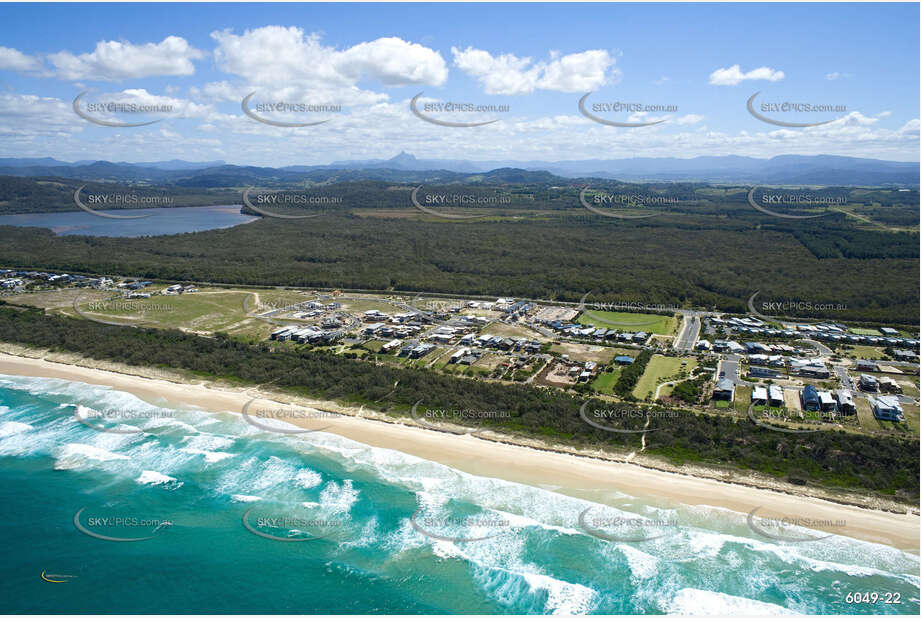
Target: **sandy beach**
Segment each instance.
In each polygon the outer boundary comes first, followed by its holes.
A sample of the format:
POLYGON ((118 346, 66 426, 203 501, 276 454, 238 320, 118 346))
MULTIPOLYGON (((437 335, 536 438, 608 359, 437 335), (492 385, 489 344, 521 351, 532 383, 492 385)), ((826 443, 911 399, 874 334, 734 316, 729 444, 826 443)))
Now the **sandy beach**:
MULTIPOLYGON (((602 460, 503 443, 468 435, 456 435, 405 424, 351 416, 288 420, 303 427, 326 431, 372 446, 392 449, 444 464, 468 473, 528 484, 601 503, 611 502, 618 491, 651 503, 666 506, 680 504, 719 507, 746 514, 758 509, 758 517, 808 518, 814 520, 843 520, 845 526, 835 529, 833 533, 892 546, 917 554, 919 550, 921 519, 917 514, 888 512, 833 502, 828 500, 652 469, 639 465, 602 460)), ((153 404, 171 407, 195 406, 205 410, 240 413, 248 402, 259 396, 251 405, 249 413, 254 416, 267 409, 279 407, 278 398, 249 389, 174 382, 8 354, 0 352, 0 374, 55 378, 106 386, 135 395, 153 404)), ((339 406, 331 404, 322 409, 336 410, 339 406)))

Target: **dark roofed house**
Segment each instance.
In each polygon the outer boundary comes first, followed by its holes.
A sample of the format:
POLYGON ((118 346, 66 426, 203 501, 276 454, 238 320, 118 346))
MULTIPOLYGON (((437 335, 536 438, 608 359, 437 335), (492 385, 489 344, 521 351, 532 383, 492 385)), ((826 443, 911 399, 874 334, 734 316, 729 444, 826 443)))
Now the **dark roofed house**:
POLYGON ((735 384, 730 380, 724 378, 719 380, 716 385, 713 392, 713 399, 718 400, 725 400, 730 402, 734 400, 734 394, 735 384))
POLYGON ((820 408, 820 403, 818 393, 814 386, 810 385, 806 385, 803 389, 801 395, 803 409, 809 411, 818 411, 820 408))

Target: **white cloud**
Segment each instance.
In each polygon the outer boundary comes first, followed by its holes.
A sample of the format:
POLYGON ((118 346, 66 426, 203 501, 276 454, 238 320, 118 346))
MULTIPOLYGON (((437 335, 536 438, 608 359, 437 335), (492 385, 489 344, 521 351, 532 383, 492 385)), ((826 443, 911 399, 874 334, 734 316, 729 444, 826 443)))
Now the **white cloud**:
POLYGON ((670 79, 670 78, 666 76, 662 76, 662 77, 658 79, 653 81, 653 84, 658 85, 663 85, 671 80, 670 79))
POLYGON ((236 35, 229 30, 211 32, 218 45, 214 52, 217 64, 222 71, 245 78, 250 84, 278 88, 297 86, 327 90, 354 88, 361 79, 375 79, 387 86, 415 84, 441 85, 447 80, 448 70, 444 60, 436 50, 395 37, 381 38, 342 50, 323 45, 318 34, 307 34, 299 27, 265 26, 236 35))
POLYGON ((56 98, 17 94, 0 94, 0 136, 11 142, 18 138, 31 140, 42 137, 58 138, 72 135, 83 130, 83 124, 74 114, 70 103, 56 98))
POLYGON ((37 72, 44 71, 45 68, 41 61, 36 57, 25 54, 16 49, 0 46, 0 70, 7 70, 23 72, 37 72))
POLYGON ((825 79, 832 81, 839 79, 846 79, 851 77, 851 75, 847 73, 832 72, 825 75, 825 79))
POLYGON ((891 116, 892 112, 888 110, 887 110, 876 114, 877 119, 878 118, 883 118, 891 116))
POLYGON ((676 124, 683 125, 690 125, 695 124, 703 120, 706 116, 695 114, 688 114, 675 119, 676 124))
POLYGON ((740 65, 736 64, 728 68, 720 68, 711 73, 709 77, 709 84, 714 85, 736 85, 746 80, 758 80, 777 81, 782 80, 785 76, 783 71, 777 70, 767 67, 761 67, 750 71, 746 73, 741 71, 740 65))
POLYGON ((194 74, 195 70, 192 60, 203 58, 204 53, 190 46, 186 40, 180 37, 168 36, 159 43, 148 43, 141 45, 136 45, 126 41, 100 41, 93 52, 76 55, 68 51, 64 51, 48 55, 48 59, 56 68, 58 77, 68 80, 76 80, 117 81, 157 76, 184 76, 194 74))
POLYGON ((529 57, 521 58, 512 54, 502 54, 495 56, 486 51, 469 47, 464 50, 452 47, 455 65, 465 73, 477 79, 487 94, 511 95, 528 94, 538 89, 562 92, 584 92, 597 89, 619 76, 619 71, 613 68, 616 59, 606 50, 592 50, 561 56, 556 52, 551 52, 549 61, 536 63, 529 57))

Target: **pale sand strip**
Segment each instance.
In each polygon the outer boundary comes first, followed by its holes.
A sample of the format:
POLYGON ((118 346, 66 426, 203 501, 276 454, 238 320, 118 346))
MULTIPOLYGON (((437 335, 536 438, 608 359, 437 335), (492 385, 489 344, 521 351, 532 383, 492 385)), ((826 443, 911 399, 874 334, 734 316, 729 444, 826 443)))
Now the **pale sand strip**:
MULTIPOLYGON (((758 516, 808 518, 815 520, 845 520, 845 527, 822 530, 873 542, 890 545, 917 554, 921 540, 921 518, 916 514, 901 514, 852 506, 809 497, 645 468, 637 465, 606 461, 483 440, 472 436, 461 436, 404 425, 352 417, 291 421, 306 427, 318 428, 371 446, 394 449, 476 475, 497 478, 537 486, 600 503, 614 503, 617 491, 650 503, 665 506, 680 504, 714 506, 746 514, 759 507, 758 516)), ((184 384, 0 353, 0 374, 56 378, 106 386, 133 394, 156 405, 197 406, 205 410, 238 412, 254 395, 252 389, 216 389, 201 385, 184 384)), ((250 413, 274 406, 267 400, 260 400, 250 413)))

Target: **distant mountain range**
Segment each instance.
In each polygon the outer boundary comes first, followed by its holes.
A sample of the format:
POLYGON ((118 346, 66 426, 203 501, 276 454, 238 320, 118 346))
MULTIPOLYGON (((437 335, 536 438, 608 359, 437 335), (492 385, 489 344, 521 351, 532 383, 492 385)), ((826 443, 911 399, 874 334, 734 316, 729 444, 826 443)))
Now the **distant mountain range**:
POLYGON ((0 175, 25 176, 50 176, 100 181, 139 182, 161 182, 196 187, 231 186, 260 180, 286 182, 302 179, 315 181, 362 180, 366 179, 411 182, 429 180, 475 180, 478 175, 502 170, 501 176, 510 179, 519 176, 525 181, 552 180, 554 176, 565 178, 597 178, 639 182, 646 181, 810 185, 919 186, 919 163, 824 155, 782 155, 767 159, 737 156, 708 156, 685 159, 668 158, 593 159, 554 162, 499 160, 481 161, 442 159, 418 159, 409 153, 402 152, 393 158, 383 159, 335 161, 327 165, 303 166, 299 165, 276 168, 228 165, 223 161, 195 162, 176 160, 141 163, 94 161, 63 162, 52 158, 0 158, 0 175))

